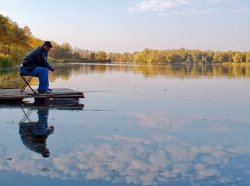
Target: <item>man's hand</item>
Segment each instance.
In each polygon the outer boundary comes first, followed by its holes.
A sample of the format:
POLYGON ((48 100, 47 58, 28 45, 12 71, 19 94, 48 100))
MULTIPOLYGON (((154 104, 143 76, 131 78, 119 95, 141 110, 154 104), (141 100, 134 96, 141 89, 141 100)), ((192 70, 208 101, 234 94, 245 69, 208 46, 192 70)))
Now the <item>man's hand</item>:
POLYGON ((52 72, 56 70, 55 69, 52 65, 50 68, 50 69, 52 72))

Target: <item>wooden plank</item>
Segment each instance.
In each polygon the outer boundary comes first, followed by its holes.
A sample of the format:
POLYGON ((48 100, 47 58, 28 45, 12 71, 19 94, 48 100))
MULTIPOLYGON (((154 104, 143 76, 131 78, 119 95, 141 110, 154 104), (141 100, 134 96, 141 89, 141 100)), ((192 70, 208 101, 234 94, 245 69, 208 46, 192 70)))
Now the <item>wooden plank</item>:
POLYGON ((27 93, 24 92, 22 95, 19 90, 20 89, 0 89, 0 100, 17 99, 32 98, 32 96, 27 94, 27 93))
POLYGON ((26 98, 39 98, 43 99, 50 98, 84 98, 84 96, 83 92, 77 91, 71 89, 65 88, 55 88, 51 93, 41 94, 36 94, 29 92, 24 92, 21 94, 19 90, 20 89, 0 89, 0 100, 18 100, 26 98))

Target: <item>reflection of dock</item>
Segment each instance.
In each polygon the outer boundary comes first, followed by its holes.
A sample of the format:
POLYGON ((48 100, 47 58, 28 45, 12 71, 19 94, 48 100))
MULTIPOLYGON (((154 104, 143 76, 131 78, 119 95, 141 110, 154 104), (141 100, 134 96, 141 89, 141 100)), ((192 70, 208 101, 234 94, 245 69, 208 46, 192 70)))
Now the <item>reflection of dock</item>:
POLYGON ((19 89, 0 89, 0 102, 21 102, 24 100, 22 99, 30 98, 34 98, 35 102, 44 103, 57 103, 59 102, 63 104, 64 102, 67 106, 67 102, 78 102, 79 98, 84 98, 83 92, 77 91, 70 89, 61 89, 57 88, 52 91, 53 92, 42 94, 36 94, 27 92, 20 93, 19 89))
POLYGON ((83 110, 84 106, 84 104, 76 103, 63 103, 45 104, 39 105, 41 104, 25 103, 25 102, 21 104, 16 103, 6 104, 0 104, 0 108, 17 108, 33 110, 42 109, 46 109, 53 110, 51 109, 60 110, 83 110))

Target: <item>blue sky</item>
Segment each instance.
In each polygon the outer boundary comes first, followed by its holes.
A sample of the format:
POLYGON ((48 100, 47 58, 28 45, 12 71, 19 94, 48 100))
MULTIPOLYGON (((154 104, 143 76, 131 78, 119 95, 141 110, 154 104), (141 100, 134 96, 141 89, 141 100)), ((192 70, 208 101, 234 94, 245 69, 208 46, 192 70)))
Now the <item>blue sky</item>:
POLYGON ((44 0, 40 1, 30 0, 0 0, 0 13, 16 22, 22 27, 26 25, 29 26, 34 36, 44 40, 52 40, 60 44, 67 42, 73 47, 91 50, 103 50, 107 52, 131 52, 143 50, 144 48, 159 49, 174 49, 179 48, 209 50, 231 50, 250 51, 250 0, 70 0, 44 0))

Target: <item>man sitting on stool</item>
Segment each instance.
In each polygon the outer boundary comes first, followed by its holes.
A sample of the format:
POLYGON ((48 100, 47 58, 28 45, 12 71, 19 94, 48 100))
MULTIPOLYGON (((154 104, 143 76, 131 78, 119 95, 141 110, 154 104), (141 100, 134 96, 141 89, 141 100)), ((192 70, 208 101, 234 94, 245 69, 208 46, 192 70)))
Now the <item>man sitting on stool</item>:
POLYGON ((48 70, 54 71, 56 69, 47 62, 48 53, 52 47, 52 45, 50 41, 45 41, 42 46, 36 48, 26 54, 20 67, 20 74, 23 76, 31 76, 38 77, 39 79, 39 84, 38 89, 37 89, 39 93, 48 93, 52 91, 49 87, 48 70))

